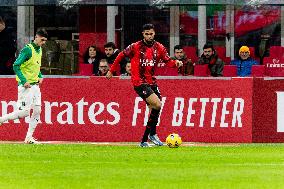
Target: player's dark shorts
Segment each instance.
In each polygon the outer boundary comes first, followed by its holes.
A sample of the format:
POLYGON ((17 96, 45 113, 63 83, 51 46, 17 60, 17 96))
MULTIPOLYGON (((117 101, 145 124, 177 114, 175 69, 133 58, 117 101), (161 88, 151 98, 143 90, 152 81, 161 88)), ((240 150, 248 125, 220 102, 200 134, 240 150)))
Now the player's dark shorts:
POLYGON ((146 98, 148 98, 151 94, 155 93, 158 97, 160 99, 161 99, 161 95, 157 85, 156 84, 152 85, 146 84, 142 84, 139 86, 134 86, 134 88, 137 94, 148 104, 146 100, 146 98))

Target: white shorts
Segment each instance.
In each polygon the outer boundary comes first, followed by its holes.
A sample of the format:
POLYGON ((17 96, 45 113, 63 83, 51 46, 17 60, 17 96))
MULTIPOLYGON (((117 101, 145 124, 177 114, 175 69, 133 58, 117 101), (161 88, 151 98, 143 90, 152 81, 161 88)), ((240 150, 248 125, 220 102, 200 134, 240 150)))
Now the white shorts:
POLYGON ((39 85, 31 85, 31 88, 26 88, 21 85, 19 86, 18 87, 18 99, 17 103, 18 109, 22 110, 27 109, 31 109, 35 106, 41 106, 41 94, 40 90, 39 85))

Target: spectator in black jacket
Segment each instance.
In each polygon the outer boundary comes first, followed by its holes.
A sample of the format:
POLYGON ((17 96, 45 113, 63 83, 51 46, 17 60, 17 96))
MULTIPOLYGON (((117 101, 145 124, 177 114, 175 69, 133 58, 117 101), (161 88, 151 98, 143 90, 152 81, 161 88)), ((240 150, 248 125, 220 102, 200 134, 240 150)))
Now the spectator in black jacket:
POLYGON ((108 62, 108 64, 112 64, 119 53, 119 50, 118 50, 113 42, 109 42, 105 44, 104 47, 106 59, 108 62))
MULTIPOLYGON (((111 66, 118 55, 120 51, 116 47, 114 43, 113 42, 109 42, 104 45, 105 54, 105 58, 107 61, 109 65, 110 66, 111 66)), ((120 62, 120 73, 116 73, 119 74, 117 75, 122 74, 126 72, 125 68, 127 61, 125 59, 120 62)))

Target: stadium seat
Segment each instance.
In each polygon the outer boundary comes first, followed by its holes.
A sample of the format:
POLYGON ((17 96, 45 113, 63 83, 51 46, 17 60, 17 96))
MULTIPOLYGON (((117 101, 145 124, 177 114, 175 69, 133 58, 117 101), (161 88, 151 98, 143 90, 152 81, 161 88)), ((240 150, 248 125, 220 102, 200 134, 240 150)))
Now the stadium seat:
POLYGON ((265 75, 273 77, 283 77, 284 75, 284 58, 280 59, 281 58, 277 58, 265 57, 263 61, 263 63, 265 67, 265 75))
POLYGON ((193 63, 196 63, 198 59, 197 52, 197 48, 192 46, 187 46, 183 47, 184 51, 187 56, 187 57, 191 59, 193 63))
POLYGON ((79 75, 89 76, 93 75, 93 64, 79 64, 79 75))
POLYGON ((220 59, 224 61, 226 65, 229 65, 231 61, 231 58, 229 57, 224 57, 220 59))
POLYGON ((236 77, 237 75, 237 66, 235 65, 226 65, 224 66, 223 75, 225 77, 236 77))
POLYGON ((208 65, 195 65, 194 68, 194 76, 201 76, 205 77, 210 75, 208 67, 208 65))
POLYGON ((273 65, 273 58, 269 57, 264 57, 263 60, 263 64, 265 67, 265 75, 270 76, 274 75, 273 74, 273 72, 272 67, 270 67, 272 63, 273 65))
POLYGON ((215 46, 214 48, 216 52, 221 59, 225 57, 226 57, 226 48, 223 46, 215 46))
POLYGON ((252 72, 251 76, 256 77, 263 77, 265 74, 265 66, 263 65, 253 65, 252 68, 251 74, 252 72))
POLYGON ((166 65, 165 67, 165 64, 158 64, 157 68, 156 66, 155 69, 155 74, 156 76, 160 76, 164 75, 166 65))
POLYGON ((178 76, 178 68, 174 67, 175 68, 167 67, 166 66, 165 75, 166 76, 178 76))
POLYGON ((155 71, 155 75, 160 76, 178 76, 178 69, 176 67, 172 68, 170 67, 165 66, 161 67, 157 67, 155 71))
POLYGON ((231 58, 230 57, 226 57, 226 48, 222 46, 216 46, 214 47, 216 51, 219 58, 224 61, 226 65, 229 64, 230 64, 231 60, 231 58))
POLYGON ((280 57, 284 58, 284 47, 278 46, 271 46, 270 49, 269 53, 270 51, 270 57, 277 58, 282 58, 280 57))

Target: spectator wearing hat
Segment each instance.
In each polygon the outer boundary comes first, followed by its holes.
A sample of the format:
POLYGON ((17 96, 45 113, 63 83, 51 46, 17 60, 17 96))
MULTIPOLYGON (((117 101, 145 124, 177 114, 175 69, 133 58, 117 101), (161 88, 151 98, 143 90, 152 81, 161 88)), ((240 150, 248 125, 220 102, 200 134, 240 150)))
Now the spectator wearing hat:
POLYGON ((231 65, 236 65, 237 67, 237 75, 243 77, 250 76, 251 74, 252 65, 258 65, 259 63, 255 60, 250 57, 250 52, 249 47, 245 46, 242 46, 239 50, 239 55, 235 60, 231 61, 231 65))

